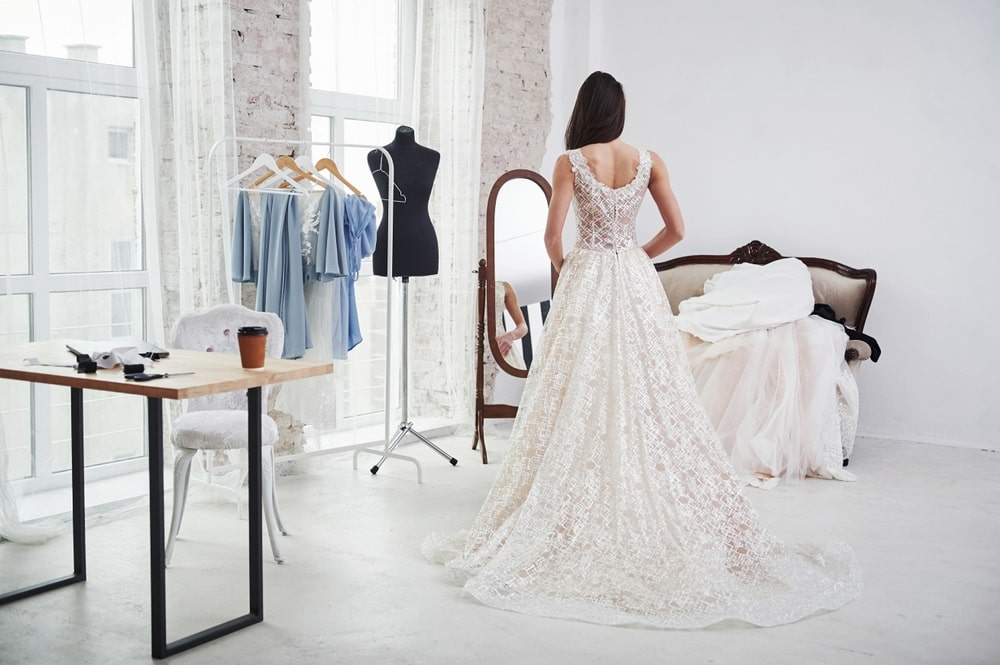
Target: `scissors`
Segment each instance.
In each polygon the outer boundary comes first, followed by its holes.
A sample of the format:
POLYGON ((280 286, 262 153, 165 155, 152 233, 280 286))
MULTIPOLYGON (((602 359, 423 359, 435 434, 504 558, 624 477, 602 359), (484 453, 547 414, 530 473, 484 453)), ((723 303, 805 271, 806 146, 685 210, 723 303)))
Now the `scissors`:
POLYGON ((141 373, 133 373, 125 374, 124 376, 126 380, 132 380, 138 382, 150 381, 150 380, 162 378, 167 378, 176 376, 191 375, 196 372, 159 373, 141 373))

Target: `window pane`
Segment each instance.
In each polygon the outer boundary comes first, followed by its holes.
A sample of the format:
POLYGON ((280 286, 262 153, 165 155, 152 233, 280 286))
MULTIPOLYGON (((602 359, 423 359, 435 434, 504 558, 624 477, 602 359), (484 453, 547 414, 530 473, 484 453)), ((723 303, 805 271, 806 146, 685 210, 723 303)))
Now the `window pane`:
MULTIPOLYGON (((143 457, 145 449, 144 406, 143 397, 95 391, 84 391, 85 461, 86 466, 143 457)), ((54 390, 51 413, 53 472, 68 471, 71 467, 71 446, 70 395, 69 390, 54 390)))
POLYGON ((0 275, 27 273, 29 269, 28 180, 27 127, 27 88, 0 85, 0 275))
POLYGON ((140 199, 139 194, 139 160, 135 140, 139 105, 135 99, 52 91, 48 91, 48 180, 49 252, 51 272, 57 273, 142 270, 140 199))
MULTIPOLYGON (((31 384, 22 381, 0 380, 0 424, 3 428, 7 453, 7 469, 9 479, 25 478, 32 475, 31 392, 31 384)), ((26 295, 0 296, 0 319, 6 323, 0 331, 0 345, 27 343, 29 339, 30 298, 26 295)))
MULTIPOLYGON (((332 129, 333 118, 326 116, 319 116, 313 115, 310 119, 310 132, 311 140, 315 142, 332 143, 332 129)), ((329 155, 329 149, 327 146, 315 145, 312 148, 312 156, 315 162, 321 158, 329 155)))
POLYGON ((55 292, 50 295, 50 337, 57 340, 62 338, 100 342, 124 337, 142 339, 145 333, 143 314, 144 308, 144 289, 126 289, 77 292, 55 292))
MULTIPOLYGON (((51 337, 55 339, 73 339, 99 342, 108 341, 116 337, 144 338, 143 318, 144 294, 142 289, 121 289, 117 290, 52 293, 50 297, 51 337)), ((87 465, 97 464, 143 456, 145 447, 143 421, 144 415, 142 398, 95 391, 84 391, 86 440, 85 461, 87 465)), ((53 449, 53 471, 62 471, 70 468, 70 433, 69 392, 55 391, 51 413, 53 449)))
POLYGON ((4 3, 2 35, 0 39, 0 50, 133 67, 133 27, 132 0, 20 0, 4 3))
POLYGON ((310 82, 312 88, 352 94, 394 99, 398 97, 398 38, 399 0, 310 0, 311 23, 310 82))

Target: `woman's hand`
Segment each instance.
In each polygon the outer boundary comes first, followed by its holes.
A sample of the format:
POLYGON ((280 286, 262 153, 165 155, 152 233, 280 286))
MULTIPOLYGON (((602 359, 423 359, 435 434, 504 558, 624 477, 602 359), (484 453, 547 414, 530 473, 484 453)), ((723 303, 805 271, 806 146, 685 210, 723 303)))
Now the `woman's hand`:
POLYGON ((497 343, 501 353, 501 355, 506 356, 512 347, 513 338, 509 332, 501 335, 496 338, 497 343))

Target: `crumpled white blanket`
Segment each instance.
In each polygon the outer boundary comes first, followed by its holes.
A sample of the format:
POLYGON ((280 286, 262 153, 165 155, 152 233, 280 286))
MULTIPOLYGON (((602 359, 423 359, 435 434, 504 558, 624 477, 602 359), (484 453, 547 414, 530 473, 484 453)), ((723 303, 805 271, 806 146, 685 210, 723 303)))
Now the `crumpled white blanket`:
POLYGON ((747 331, 768 328, 800 319, 811 314, 815 304, 810 273, 807 266, 797 258, 783 258, 765 265, 742 263, 715 275, 705 282, 704 295, 686 299, 678 304, 677 324, 681 330, 707 342, 715 342, 747 331))

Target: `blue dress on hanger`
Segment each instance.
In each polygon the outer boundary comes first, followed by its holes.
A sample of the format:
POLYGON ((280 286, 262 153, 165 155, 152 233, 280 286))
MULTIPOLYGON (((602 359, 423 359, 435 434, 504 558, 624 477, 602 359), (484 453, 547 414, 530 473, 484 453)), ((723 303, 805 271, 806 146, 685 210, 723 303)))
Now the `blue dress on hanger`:
POLYGON ((263 195, 262 210, 260 261, 258 270, 256 310, 277 313, 285 327, 283 358, 300 358, 312 344, 306 312, 304 292, 304 274, 302 258, 301 221, 299 217, 297 195, 267 192, 263 195))
MULTIPOLYGON (((356 298, 355 283, 358 278, 362 260, 371 255, 374 250, 377 225, 374 205, 362 198, 354 195, 346 195, 334 188, 328 186, 320 207, 319 236, 325 232, 331 241, 335 235, 337 245, 341 250, 340 256, 341 276, 333 293, 333 318, 331 328, 333 358, 345 359, 348 352, 362 341, 356 298)), ((326 280, 317 274, 317 281, 326 280)))
POLYGON ((260 240, 260 247, 256 257, 253 248, 252 223, 252 210, 247 192, 239 192, 234 221, 231 278, 237 282, 255 282, 257 289, 256 310, 277 313, 284 327, 284 339, 283 358, 300 358, 312 345, 305 306, 302 254, 301 226, 296 195, 269 192, 262 194, 260 240))
POLYGON ((277 313, 285 328, 284 358, 300 358, 313 344, 308 318, 305 290, 305 282, 337 282, 332 291, 332 318, 330 331, 333 357, 341 360, 362 341, 355 290, 362 260, 374 252, 377 226, 374 205, 361 197, 344 194, 335 188, 329 186, 322 192, 313 226, 306 240, 312 251, 303 252, 303 226, 297 194, 266 192, 262 194, 259 251, 254 252, 252 207, 247 192, 239 192, 234 220, 231 277, 235 282, 255 282, 257 289, 256 310, 277 313))
POLYGON ((344 225, 347 244, 347 257, 350 271, 348 279, 344 280, 346 287, 348 318, 348 350, 352 349, 362 341, 358 316, 354 283, 358 279, 362 260, 374 252, 376 240, 377 224, 374 205, 361 197, 350 195, 344 199, 344 225))

